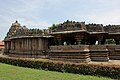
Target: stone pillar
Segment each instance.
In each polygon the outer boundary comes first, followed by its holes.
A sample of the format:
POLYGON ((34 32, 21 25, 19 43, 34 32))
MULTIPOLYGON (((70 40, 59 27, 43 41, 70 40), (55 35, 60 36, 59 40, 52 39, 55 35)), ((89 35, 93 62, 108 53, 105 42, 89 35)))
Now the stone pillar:
POLYGON ((27 37, 27 53, 29 56, 29 39, 27 37))
POLYGON ((14 50, 16 50, 16 39, 14 42, 14 50))
POLYGON ((82 44, 81 43, 81 39, 79 38, 76 39, 78 45, 82 44))
POLYGON ((22 39, 23 45, 23 49, 21 50, 25 50, 25 41, 26 40, 22 39))
POLYGON ((34 41, 33 43, 34 39, 32 37, 31 40, 31 44, 30 42, 31 48, 32 52, 34 48, 34 41))
POLYGON ((28 39, 26 37, 26 50, 28 50, 28 39))
POLYGON ((83 33, 77 33, 75 34, 75 38, 77 42, 77 44, 81 45, 79 44, 81 44, 81 40, 84 39, 84 35, 86 34, 83 33))
POLYGON ((104 38, 101 42, 102 46, 103 45, 105 44, 105 40, 104 38))
POLYGON ((22 50, 24 50, 24 40, 22 38, 22 50))
POLYGON ((100 44, 104 43, 104 38, 102 34, 98 34, 100 35, 97 35, 98 43, 98 45, 102 45, 100 44))
POLYGON ((28 37, 28 50, 30 50, 30 39, 28 37))
POLYGON ((25 50, 24 48, 25 52, 27 48, 27 39, 25 39, 25 50))
POLYGON ((120 44, 119 40, 114 39, 116 40, 115 41, 116 45, 119 45, 120 44))
POLYGON ((9 43, 5 42, 5 49, 4 53, 8 53, 8 44, 9 43))
POLYGON ((27 39, 25 39, 25 52, 27 49, 27 39))
POLYGON ((101 36, 97 36, 98 40, 98 45, 101 45, 102 43, 103 37, 101 36))
POLYGON ((19 50, 22 50, 22 39, 20 39, 20 45, 19 50))
POLYGON ((42 39, 40 37, 39 39, 39 50, 42 50, 44 48, 40 45, 43 45, 42 39))
POLYGON ((38 38, 36 38, 35 41, 35 50, 38 50, 38 38))
POLYGON ((29 39, 29 48, 30 52, 32 49, 31 48, 32 44, 30 43, 32 43, 32 39, 30 37, 29 39))
POLYGON ((15 40, 15 51, 17 48, 17 40, 15 40))
POLYGON ((20 50, 21 45, 20 38, 18 41, 18 50, 20 50))
POLYGON ((33 42, 32 44, 33 38, 30 38, 30 44, 29 44, 31 52, 33 50, 32 45, 33 47, 33 42))
POLYGON ((4 54, 8 53, 9 47, 8 49, 9 45, 8 47, 8 42, 7 41, 3 42, 5 43, 5 49, 4 47, 5 51, 4 49, 4 54))
POLYGON ((61 34, 57 35, 56 34, 56 38, 58 42, 58 45, 62 45, 62 38, 61 34))
POLYGON ((75 38, 77 42, 77 44, 79 44, 80 46, 81 42, 81 38, 79 36, 75 36, 77 37, 75 38))
POLYGON ((13 42, 11 40, 11 50, 13 50, 13 42))
POLYGON ((98 45, 101 45, 101 41, 103 40, 98 40, 98 45))
POLYGON ((62 39, 57 39, 60 46, 61 44, 62 46, 62 39))

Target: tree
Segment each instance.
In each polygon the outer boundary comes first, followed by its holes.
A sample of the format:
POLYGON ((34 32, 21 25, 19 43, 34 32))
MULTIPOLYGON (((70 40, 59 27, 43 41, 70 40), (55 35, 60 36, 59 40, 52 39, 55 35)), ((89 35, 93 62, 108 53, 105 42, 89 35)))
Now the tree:
POLYGON ((52 26, 48 27, 49 30, 53 30, 58 27, 59 27, 60 24, 53 24, 52 26))

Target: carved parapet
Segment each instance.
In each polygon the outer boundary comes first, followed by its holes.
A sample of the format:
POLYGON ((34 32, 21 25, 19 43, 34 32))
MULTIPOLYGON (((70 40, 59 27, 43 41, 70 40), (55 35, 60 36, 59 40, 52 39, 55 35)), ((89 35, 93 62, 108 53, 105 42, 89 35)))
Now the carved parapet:
POLYGON ((58 26, 51 31, 55 32, 66 31, 79 30, 86 30, 85 23, 86 22, 80 22, 68 21, 67 19, 67 21, 63 23, 58 25, 58 26))
POLYGON ((27 29, 19 28, 21 29, 17 29, 16 32, 10 37, 19 37, 22 36, 20 37, 25 36, 44 36, 49 35, 49 31, 47 30, 33 29, 27 29))
POLYGON ((89 24, 85 26, 87 27, 86 28, 88 32, 104 32, 103 25, 101 24, 89 24))
POLYGON ((108 26, 104 26, 104 30, 107 32, 112 33, 116 33, 120 32, 120 25, 106 25, 108 26))

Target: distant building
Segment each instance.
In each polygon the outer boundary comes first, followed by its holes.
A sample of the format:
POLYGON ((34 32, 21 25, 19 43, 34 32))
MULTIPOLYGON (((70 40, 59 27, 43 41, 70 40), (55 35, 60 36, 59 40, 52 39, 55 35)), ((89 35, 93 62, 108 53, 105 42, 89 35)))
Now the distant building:
POLYGON ((32 57, 36 58, 44 56, 46 56, 46 58, 61 60, 76 61, 91 61, 89 60, 98 61, 109 61, 109 59, 120 59, 120 25, 110 25, 104 26, 101 24, 85 24, 85 22, 80 22, 68 21, 67 19, 67 21, 63 23, 56 26, 52 29, 51 30, 47 29, 39 30, 41 29, 29 29, 25 26, 21 26, 19 22, 17 21, 14 23, 12 25, 4 40, 5 46, 5 50, 4 54, 11 56, 18 57, 32 57), (113 45, 106 45, 106 40, 110 40, 114 41, 115 44, 113 45))
POLYGON ((0 50, 1 52, 4 48, 4 42, 0 42, 0 50))

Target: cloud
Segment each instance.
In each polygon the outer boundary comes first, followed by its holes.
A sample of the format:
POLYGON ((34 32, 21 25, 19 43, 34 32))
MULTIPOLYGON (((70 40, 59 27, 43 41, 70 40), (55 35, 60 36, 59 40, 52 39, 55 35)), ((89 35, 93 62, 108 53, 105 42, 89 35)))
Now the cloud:
POLYGON ((24 25, 29 28, 34 28, 45 29, 50 26, 52 25, 45 21, 36 21, 38 20, 34 21, 25 19, 19 19, 20 24, 23 25, 24 25))
POLYGON ((99 14, 97 14, 87 15, 87 17, 89 21, 89 22, 93 22, 92 21, 96 23, 100 23, 105 25, 112 24, 117 24, 115 25, 120 24, 120 14, 119 16, 120 12, 120 11, 116 10, 111 10, 111 11, 99 14))
POLYGON ((63 22, 68 19, 71 20, 80 21, 84 21, 87 23, 93 23, 91 22, 103 24, 105 25, 108 24, 119 24, 120 22, 120 9, 119 11, 120 5, 119 6, 120 0, 33 0, 2 0, 0 4, 0 35, 1 33, 0 39, 3 39, 4 36, 10 27, 12 23, 16 20, 17 20, 22 24, 20 25, 25 25, 29 28, 42 28, 40 29, 46 28, 52 25, 53 24, 55 24, 63 22))

